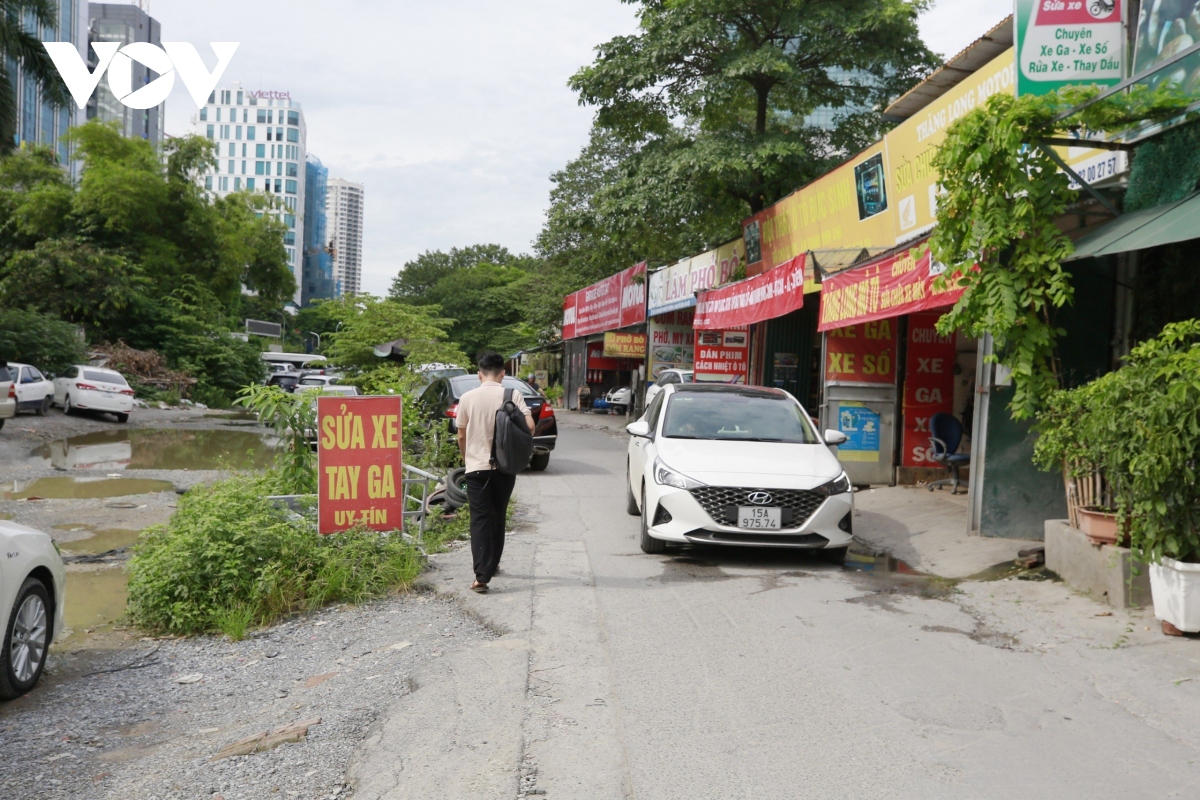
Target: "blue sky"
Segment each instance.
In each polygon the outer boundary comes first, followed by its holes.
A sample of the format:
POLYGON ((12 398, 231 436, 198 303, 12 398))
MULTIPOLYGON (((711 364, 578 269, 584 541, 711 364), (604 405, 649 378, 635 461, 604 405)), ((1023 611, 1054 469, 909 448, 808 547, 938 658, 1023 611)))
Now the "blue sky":
MULTIPOLYGON (((405 0, 346 0, 336 3, 301 0, 151 0, 150 13, 162 23, 164 40, 194 42, 211 65, 210 41, 239 41, 241 45, 221 82, 240 81, 247 89, 286 90, 305 107, 309 152, 321 158, 333 175, 366 184, 363 289, 382 295, 403 263, 425 250, 495 241, 517 251, 527 251, 541 226, 550 188, 549 177, 584 146, 592 115, 565 86, 572 72, 592 60, 595 45, 635 29, 634 7, 614 0, 444 0, 434 3, 405 0)), ((1013 0, 941 0, 922 18, 922 33, 930 47, 946 56, 956 53, 1010 12, 1013 0)), ((179 83, 167 102, 167 133, 177 135, 190 131, 195 108, 179 83)))

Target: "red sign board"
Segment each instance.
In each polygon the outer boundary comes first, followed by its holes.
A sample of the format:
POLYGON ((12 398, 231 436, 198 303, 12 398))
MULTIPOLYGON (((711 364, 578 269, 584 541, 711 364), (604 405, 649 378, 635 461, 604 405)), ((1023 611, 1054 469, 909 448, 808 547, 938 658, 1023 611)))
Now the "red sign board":
POLYGON ((749 331, 745 328, 728 330, 709 330, 697 331, 695 335, 694 380, 698 382, 717 382, 735 384, 748 384, 749 354, 749 331))
POLYGON ((401 529, 403 505, 401 434, 402 402, 399 396, 358 397, 325 396, 317 398, 318 474, 318 531, 323 534, 339 532, 361 525, 373 530, 388 531, 401 529))
POLYGON ((940 266, 933 261, 927 245, 827 277, 822 282, 820 315, 818 330, 826 331, 860 323, 898 317, 902 315, 952 305, 961 297, 963 289, 952 285, 941 291, 934 289, 934 280, 940 272, 940 266))
POLYGON ((646 293, 646 263, 642 262, 617 274, 567 296, 564 300, 563 340, 581 337, 642 323, 645 319, 646 293))
POLYGON ((804 295, 806 253, 797 256, 788 262, 761 274, 724 287, 699 293, 697 301, 694 326, 698 330, 718 330, 736 328, 783 316, 802 307, 804 295))
POLYGON ((930 434, 929 421, 935 413, 953 413, 954 387, 954 369, 956 358, 956 346, 954 333, 943 337, 936 330, 935 326, 941 312, 926 312, 909 316, 909 322, 903 404, 903 424, 902 465, 910 467, 934 466, 930 454, 930 434))
POLYGON ((897 345, 895 320, 882 320, 831 330, 826 339, 826 352, 825 375, 827 382, 894 385, 896 376, 897 345))

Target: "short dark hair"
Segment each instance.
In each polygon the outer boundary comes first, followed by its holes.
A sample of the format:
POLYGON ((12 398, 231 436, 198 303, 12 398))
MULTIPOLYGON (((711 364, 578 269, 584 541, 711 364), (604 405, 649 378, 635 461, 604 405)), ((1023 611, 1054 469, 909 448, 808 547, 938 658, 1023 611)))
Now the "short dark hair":
POLYGON ((497 373, 504 370, 505 364, 504 358, 498 353, 489 351, 481 354, 477 360, 479 371, 491 374, 497 373))

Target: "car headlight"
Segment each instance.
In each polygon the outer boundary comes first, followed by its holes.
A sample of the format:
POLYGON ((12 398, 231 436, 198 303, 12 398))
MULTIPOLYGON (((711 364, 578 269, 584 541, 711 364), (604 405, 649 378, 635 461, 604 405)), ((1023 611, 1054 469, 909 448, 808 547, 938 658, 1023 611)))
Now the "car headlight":
POLYGON ((655 480, 658 484, 671 486, 679 489, 688 490, 704 486, 704 484, 679 473, 666 466, 661 460, 656 458, 653 471, 655 480))
POLYGON ((814 489, 814 493, 830 496, 850 492, 852 491, 852 484, 846 473, 842 472, 837 478, 814 489))

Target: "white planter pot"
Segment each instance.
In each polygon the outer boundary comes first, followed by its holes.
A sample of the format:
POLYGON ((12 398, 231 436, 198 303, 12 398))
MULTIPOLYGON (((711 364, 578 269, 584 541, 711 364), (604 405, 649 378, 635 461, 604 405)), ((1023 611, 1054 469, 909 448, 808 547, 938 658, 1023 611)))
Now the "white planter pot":
POLYGON ((1200 632, 1200 563, 1179 562, 1169 558, 1163 558, 1162 563, 1149 565, 1149 574, 1155 614, 1157 618, 1170 623, 1180 630, 1187 632, 1200 632))

